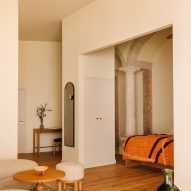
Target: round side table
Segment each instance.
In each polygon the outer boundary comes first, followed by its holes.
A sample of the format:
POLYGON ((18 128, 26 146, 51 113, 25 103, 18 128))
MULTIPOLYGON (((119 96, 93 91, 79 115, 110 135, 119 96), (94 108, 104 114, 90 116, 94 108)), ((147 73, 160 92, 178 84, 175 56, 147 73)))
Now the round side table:
POLYGON ((58 181, 58 191, 61 191, 62 189, 62 185, 59 179, 64 177, 65 173, 62 171, 54 169, 49 169, 44 173, 46 174, 41 175, 37 175, 35 171, 36 170, 28 170, 16 173, 13 177, 15 180, 25 182, 32 183, 36 183, 36 191, 44 191, 44 184, 45 182, 54 181, 58 181))

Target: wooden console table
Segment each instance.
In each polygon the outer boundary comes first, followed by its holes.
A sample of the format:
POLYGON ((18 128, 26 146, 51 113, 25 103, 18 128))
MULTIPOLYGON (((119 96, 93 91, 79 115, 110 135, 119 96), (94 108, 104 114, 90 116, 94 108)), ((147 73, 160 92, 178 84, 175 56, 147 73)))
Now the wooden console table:
POLYGON ((40 151, 40 148, 46 148, 51 147, 53 146, 48 146, 40 147, 40 134, 45 133, 53 133, 62 132, 62 128, 45 128, 40 130, 40 128, 35 128, 37 129, 33 129, 33 153, 35 153, 35 149, 37 148, 37 153, 41 152, 40 151), (36 136, 37 138, 37 147, 36 144, 36 136))

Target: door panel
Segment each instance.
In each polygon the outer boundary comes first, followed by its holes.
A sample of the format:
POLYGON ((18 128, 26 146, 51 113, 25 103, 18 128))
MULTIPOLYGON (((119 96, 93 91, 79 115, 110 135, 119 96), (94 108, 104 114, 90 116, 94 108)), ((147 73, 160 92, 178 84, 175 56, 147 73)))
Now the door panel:
POLYGON ((102 162, 110 160, 114 158, 113 153, 114 131, 113 118, 114 118, 113 114, 114 109, 113 108, 113 93, 112 82, 111 80, 95 79, 85 79, 84 116, 84 123, 85 127, 84 131, 85 141, 84 149, 85 163, 88 164, 102 162))
POLYGON ((25 90, 23 89, 19 89, 18 92, 18 153, 24 153, 25 137, 25 90))

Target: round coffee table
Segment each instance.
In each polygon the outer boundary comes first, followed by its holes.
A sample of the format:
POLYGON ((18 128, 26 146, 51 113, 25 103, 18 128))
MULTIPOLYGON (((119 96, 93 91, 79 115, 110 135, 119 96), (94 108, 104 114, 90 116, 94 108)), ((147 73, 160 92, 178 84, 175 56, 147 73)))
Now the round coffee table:
POLYGON ((44 175, 37 175, 35 171, 36 170, 28 170, 16 173, 13 177, 15 180, 25 182, 32 183, 36 183, 36 191, 44 191, 44 183, 46 182, 53 181, 57 180, 58 182, 58 191, 61 191, 62 184, 61 183, 58 179, 64 177, 65 173, 62 171, 54 169, 48 169, 45 173, 44 175))

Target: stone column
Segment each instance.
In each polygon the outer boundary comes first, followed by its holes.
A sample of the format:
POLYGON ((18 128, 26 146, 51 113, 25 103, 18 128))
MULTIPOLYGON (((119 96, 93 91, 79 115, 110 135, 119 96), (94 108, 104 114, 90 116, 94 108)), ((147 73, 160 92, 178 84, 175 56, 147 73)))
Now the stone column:
POLYGON ((135 72, 141 69, 140 67, 134 66, 125 66, 127 67, 123 67, 119 68, 119 70, 124 71, 126 76, 126 135, 124 136, 128 137, 136 134, 135 111, 135 72))

